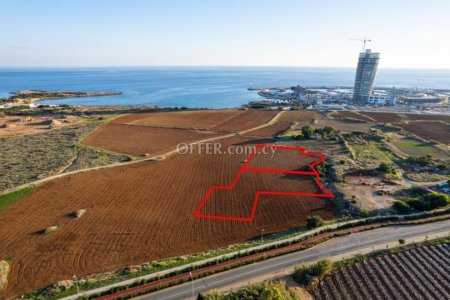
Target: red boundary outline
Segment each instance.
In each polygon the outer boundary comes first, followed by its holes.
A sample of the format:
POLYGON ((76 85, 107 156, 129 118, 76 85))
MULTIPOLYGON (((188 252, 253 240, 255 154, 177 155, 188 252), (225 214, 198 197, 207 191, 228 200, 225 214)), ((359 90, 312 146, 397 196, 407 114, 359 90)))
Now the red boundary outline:
POLYGON ((320 176, 315 167, 317 165, 323 162, 326 158, 325 154, 318 152, 307 152, 306 147, 301 147, 278 145, 269 145, 257 144, 253 151, 238 172, 230 186, 211 186, 200 204, 194 213, 194 217, 206 219, 231 220, 235 221, 252 222, 255 216, 256 209, 260 195, 274 195, 297 196, 319 197, 324 198, 331 198, 336 196, 323 186, 323 185, 320 181, 320 176), (257 191, 254 200, 251 216, 247 218, 216 215, 206 215, 200 213, 202 209, 210 197, 214 190, 219 189, 232 190, 235 186, 244 171, 263 172, 284 173, 288 174, 309 175, 315 176, 315 181, 320 190, 324 192, 320 194, 316 193, 290 192, 257 191), (287 150, 299 150, 302 156, 312 156, 319 157, 319 160, 312 163, 309 166, 312 171, 298 171, 277 169, 265 168, 250 168, 248 165, 255 155, 258 149, 262 149, 265 148, 271 148, 287 150))

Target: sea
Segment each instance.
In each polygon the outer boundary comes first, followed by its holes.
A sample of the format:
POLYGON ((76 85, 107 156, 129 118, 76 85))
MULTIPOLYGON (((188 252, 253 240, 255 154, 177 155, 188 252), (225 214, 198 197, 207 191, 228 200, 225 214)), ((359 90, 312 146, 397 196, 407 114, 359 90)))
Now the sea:
MULTIPOLYGON (((216 108, 238 107, 251 101, 262 99, 253 91, 248 91, 249 87, 259 88, 268 87, 288 87, 296 85, 311 86, 352 86, 356 69, 348 68, 265 67, 105 67, 103 68, 0 68, 0 98, 8 97, 10 92, 29 89, 76 91, 119 91, 121 95, 93 97, 72 98, 40 101, 41 104, 64 104, 89 106, 104 105, 142 105, 165 107, 216 108)), ((388 69, 379 69, 375 85, 381 87, 397 87, 450 89, 450 70, 388 69)))

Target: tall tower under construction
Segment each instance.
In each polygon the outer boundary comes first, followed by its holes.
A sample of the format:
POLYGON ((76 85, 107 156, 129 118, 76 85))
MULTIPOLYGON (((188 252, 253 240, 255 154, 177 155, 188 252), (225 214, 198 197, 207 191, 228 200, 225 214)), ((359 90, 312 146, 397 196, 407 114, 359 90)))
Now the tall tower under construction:
POLYGON ((354 85, 353 100, 356 104, 366 104, 371 96, 375 78, 378 66, 380 55, 379 53, 372 53, 370 49, 368 49, 364 52, 360 53, 359 58, 354 85))

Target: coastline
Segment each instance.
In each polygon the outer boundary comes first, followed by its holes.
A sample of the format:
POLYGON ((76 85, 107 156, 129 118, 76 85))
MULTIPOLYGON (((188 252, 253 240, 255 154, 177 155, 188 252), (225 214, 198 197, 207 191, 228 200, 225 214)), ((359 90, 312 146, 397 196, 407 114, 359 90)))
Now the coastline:
POLYGON ((54 100, 70 98, 85 97, 111 96, 117 95, 121 95, 123 92, 101 91, 90 92, 68 91, 54 91, 32 90, 22 90, 18 91, 12 92, 10 94, 11 96, 5 99, 2 99, 5 104, 31 105, 36 102, 47 100, 54 100))

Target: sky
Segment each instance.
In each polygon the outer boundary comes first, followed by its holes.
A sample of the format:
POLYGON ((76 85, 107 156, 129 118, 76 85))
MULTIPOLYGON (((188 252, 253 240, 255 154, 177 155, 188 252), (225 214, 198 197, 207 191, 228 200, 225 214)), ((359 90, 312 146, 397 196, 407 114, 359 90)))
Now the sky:
POLYGON ((381 52, 380 68, 450 68, 450 0, 444 0, 270 0, 4 0, 0 0, 0 67, 67 66, 280 66, 355 67, 358 53, 362 48, 362 42, 351 40, 366 36, 373 39, 369 46, 374 51, 381 52))

